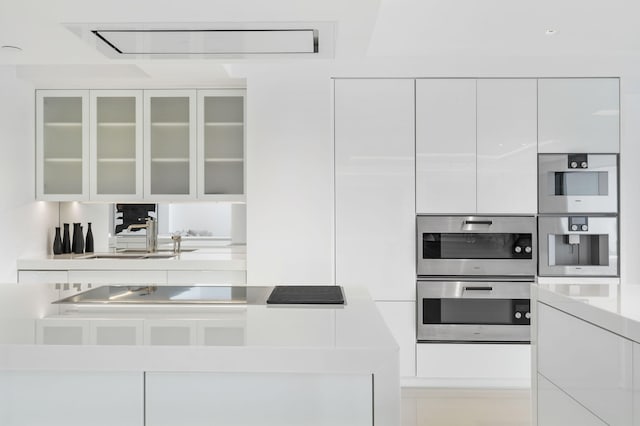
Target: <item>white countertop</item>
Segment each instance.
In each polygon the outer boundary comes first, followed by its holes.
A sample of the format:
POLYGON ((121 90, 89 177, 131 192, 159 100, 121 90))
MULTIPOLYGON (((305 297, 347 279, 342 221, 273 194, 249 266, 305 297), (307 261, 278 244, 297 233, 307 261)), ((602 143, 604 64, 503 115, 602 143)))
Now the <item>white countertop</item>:
POLYGON ((610 283, 592 284, 537 284, 532 287, 532 299, 536 299, 540 302, 560 310, 624 337, 634 341, 640 343, 640 285, 630 284, 614 284, 610 283))
MULTIPOLYGON (((92 253, 53 255, 38 257, 17 259, 17 269, 22 270, 246 270, 246 255, 244 246, 222 246, 220 247, 202 248, 192 251, 182 252, 175 257, 164 259, 82 259, 92 253)), ((162 251, 162 253, 172 253, 169 251, 162 251)), ((114 254, 111 252, 103 254, 114 254)))

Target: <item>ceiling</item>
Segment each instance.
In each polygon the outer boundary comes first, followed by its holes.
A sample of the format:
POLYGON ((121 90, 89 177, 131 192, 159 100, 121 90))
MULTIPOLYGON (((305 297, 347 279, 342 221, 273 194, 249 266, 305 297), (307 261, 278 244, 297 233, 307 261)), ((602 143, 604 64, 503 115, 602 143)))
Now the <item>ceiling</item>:
POLYGON ((286 59, 111 59, 68 30, 64 24, 81 23, 222 23, 331 22, 335 24, 335 61, 414 59, 426 62, 435 58, 497 57, 516 58, 534 57, 589 58, 594 61, 615 58, 640 58, 640 2, 633 0, 405 0, 113 0, 107 2, 92 0, 0 0, 0 45, 18 45, 24 50, 18 53, 0 49, 0 64, 17 64, 19 75, 41 86, 99 87, 101 83, 112 86, 115 82, 138 87, 172 84, 187 86, 243 84, 230 71, 230 64, 239 63, 243 65, 273 61, 286 62, 286 59), (556 30, 554 35, 545 34, 549 29, 556 30))

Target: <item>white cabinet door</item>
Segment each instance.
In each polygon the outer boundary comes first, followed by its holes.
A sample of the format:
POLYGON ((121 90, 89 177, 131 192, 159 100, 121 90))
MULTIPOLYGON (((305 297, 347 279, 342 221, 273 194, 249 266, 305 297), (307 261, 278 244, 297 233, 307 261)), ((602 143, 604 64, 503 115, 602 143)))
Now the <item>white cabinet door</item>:
POLYGON ((634 342, 633 345, 633 398, 634 426, 640 426, 640 344, 634 342))
POLYGON ((245 201, 245 171, 244 164, 245 142, 245 90, 222 90, 198 90, 198 94, 197 183, 198 199, 204 199, 214 201, 245 201))
POLYGON ((164 200, 168 201, 185 200, 194 200, 196 196, 196 90, 145 90, 144 95, 144 198, 148 200, 164 200))
POLYGON ((537 414, 538 421, 536 426, 566 426, 570 425, 591 426, 606 426, 604 422, 542 376, 538 374, 538 391, 537 414))
POLYGON ((335 83, 335 204, 336 284, 344 286, 366 286, 374 300, 415 300, 415 213, 414 132, 414 81, 405 79, 337 79, 335 83))
POLYGON ((400 377, 414 377, 416 374, 416 321, 415 302, 411 301, 405 302, 395 301, 393 302, 376 302, 376 306, 382 315, 388 327, 391 331, 400 348, 400 377))
POLYGON ((478 79, 477 84, 477 212, 485 214, 535 214, 537 210, 537 127, 536 104, 536 79, 478 79))
POLYGON ((540 153, 619 153, 619 129, 620 125, 619 102, 619 78, 565 78, 561 79, 538 79, 538 141, 540 153))
POLYGON ((36 196, 37 200, 54 201, 79 201, 88 200, 89 196, 89 90, 41 90, 36 93, 36 196))
POLYGON ((140 426, 144 425, 143 373, 123 372, 73 372, 69 371, 59 372, 37 371, 1 371, 0 377, 0 423, 4 426, 38 426, 42 425, 53 426, 140 426))
POLYGON ((146 374, 145 405, 146 409, 145 426, 167 426, 186 425, 193 426, 226 425, 230 426, 251 425, 276 426, 371 426, 373 422, 373 395, 371 375, 362 375, 267 373, 220 373, 198 372, 176 373, 151 372, 146 374))
POLYGON ((541 303, 538 303, 538 349, 537 356, 538 372, 582 405, 609 424, 632 425, 632 343, 628 340, 541 303))
POLYGON ((476 79, 417 79, 416 87, 416 213, 471 213, 476 211, 476 79))
POLYGON ((90 117, 90 154, 91 160, 90 199, 95 200, 103 200, 107 201, 120 200, 141 200, 143 195, 143 166, 142 162, 143 142, 142 90, 91 90, 90 95, 91 102, 90 117))

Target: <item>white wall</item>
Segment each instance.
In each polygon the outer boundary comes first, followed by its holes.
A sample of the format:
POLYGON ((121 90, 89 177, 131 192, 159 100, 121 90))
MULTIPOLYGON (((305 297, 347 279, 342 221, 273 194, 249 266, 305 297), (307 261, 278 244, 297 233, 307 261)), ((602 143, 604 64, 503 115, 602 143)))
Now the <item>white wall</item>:
POLYGON ((51 250, 53 235, 58 213, 58 203, 35 202, 35 120, 34 87, 15 77, 15 68, 10 66, 0 66, 0 149, 3 154, 0 157, 0 231, 2 243, 0 247, 0 283, 17 282, 16 258, 43 255, 51 250))

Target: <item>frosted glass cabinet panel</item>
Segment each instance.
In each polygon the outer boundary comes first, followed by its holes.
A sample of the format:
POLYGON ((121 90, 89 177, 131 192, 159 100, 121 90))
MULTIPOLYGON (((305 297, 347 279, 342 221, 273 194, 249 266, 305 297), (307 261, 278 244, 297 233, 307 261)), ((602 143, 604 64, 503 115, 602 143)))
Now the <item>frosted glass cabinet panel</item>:
POLYGON ((619 78, 565 78, 563 79, 538 79, 538 141, 540 153, 619 153, 620 108, 619 103, 619 78))
POLYGON ((89 92, 85 90, 46 90, 37 92, 36 113, 37 126, 36 145, 37 171, 37 187, 36 196, 37 200, 65 201, 87 200, 89 196, 89 151, 88 147, 89 137, 89 92))
POLYGON ((233 201, 244 201, 244 185, 245 113, 245 90, 199 90, 198 96, 198 198, 203 199, 233 201))
POLYGON ((91 200, 117 200, 140 199, 142 195, 142 91, 91 91, 91 200))
POLYGON ((476 79, 417 79, 416 85, 416 213, 472 213, 476 211, 476 79))
POLYGON ((196 116, 196 90, 152 90, 144 92, 144 121, 145 125, 144 142, 145 161, 144 198, 154 200, 168 200, 195 199, 196 193, 196 116))

